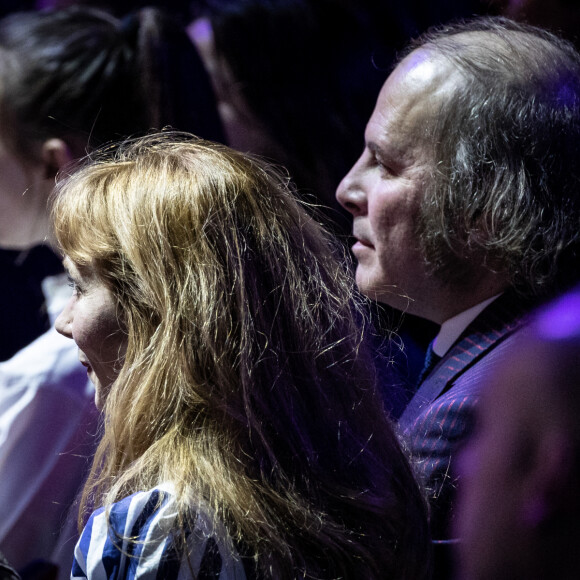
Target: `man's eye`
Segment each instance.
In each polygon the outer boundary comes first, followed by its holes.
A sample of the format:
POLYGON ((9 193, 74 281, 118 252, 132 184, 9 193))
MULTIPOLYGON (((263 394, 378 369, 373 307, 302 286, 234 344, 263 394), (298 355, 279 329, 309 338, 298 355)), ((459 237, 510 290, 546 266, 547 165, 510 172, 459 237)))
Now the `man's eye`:
POLYGON ((381 168, 385 173, 390 174, 390 175, 394 173, 390 165, 389 165, 385 162, 379 158, 375 156, 375 162, 377 166, 381 168))

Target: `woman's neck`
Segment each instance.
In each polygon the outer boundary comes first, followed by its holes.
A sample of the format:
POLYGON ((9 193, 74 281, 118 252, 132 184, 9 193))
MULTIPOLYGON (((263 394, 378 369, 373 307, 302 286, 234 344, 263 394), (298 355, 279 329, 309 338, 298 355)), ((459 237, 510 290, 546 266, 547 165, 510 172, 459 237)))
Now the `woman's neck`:
POLYGON ((46 209, 33 212, 28 207, 26 211, 10 211, 15 208, 6 208, 6 204, 0 202, 0 247, 11 249, 26 249, 41 243, 50 243, 49 236, 50 229, 46 209))
POLYGON ((41 243, 51 244, 49 214, 47 206, 47 202, 49 191, 46 191, 47 185, 42 182, 31 180, 29 186, 22 191, 14 192, 4 190, 0 196, 0 247, 7 249, 26 249, 41 243))

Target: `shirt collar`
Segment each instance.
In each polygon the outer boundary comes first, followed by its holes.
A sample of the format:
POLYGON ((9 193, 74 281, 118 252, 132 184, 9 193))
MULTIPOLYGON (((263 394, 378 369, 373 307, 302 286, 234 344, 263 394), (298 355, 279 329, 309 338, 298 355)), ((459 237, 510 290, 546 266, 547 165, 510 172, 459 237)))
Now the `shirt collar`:
POLYGON ((464 311, 454 316, 443 323, 433 343, 433 351, 437 356, 442 356, 446 353, 467 327, 485 308, 501 295, 500 293, 479 303, 464 311))

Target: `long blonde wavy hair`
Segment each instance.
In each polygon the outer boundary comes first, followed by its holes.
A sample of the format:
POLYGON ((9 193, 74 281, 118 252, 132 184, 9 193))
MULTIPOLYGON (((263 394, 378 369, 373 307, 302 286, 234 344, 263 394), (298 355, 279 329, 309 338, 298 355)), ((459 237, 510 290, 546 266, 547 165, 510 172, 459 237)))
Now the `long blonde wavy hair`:
POLYGON ((109 504, 135 491, 149 489, 166 480, 174 484, 182 527, 191 523, 192 498, 203 498, 250 559, 259 578, 422 578, 428 573, 429 553, 424 502, 377 394, 373 356, 364 339, 365 316, 339 248, 296 200, 285 176, 259 160, 186 134, 167 132, 133 140, 97 153, 58 185, 52 208, 55 234, 63 252, 76 264, 91 264, 116 297, 128 344, 124 363, 104 405, 103 433, 81 501, 83 519, 91 506, 109 504))

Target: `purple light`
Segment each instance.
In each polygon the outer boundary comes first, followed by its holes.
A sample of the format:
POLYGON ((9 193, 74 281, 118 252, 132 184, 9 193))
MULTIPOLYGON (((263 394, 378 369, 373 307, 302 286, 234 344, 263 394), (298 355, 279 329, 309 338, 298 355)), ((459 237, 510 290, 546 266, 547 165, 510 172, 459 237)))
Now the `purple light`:
POLYGON ((555 340, 580 336, 580 292, 576 291, 565 295, 541 313, 537 320, 536 325, 540 335, 548 339, 555 340))

